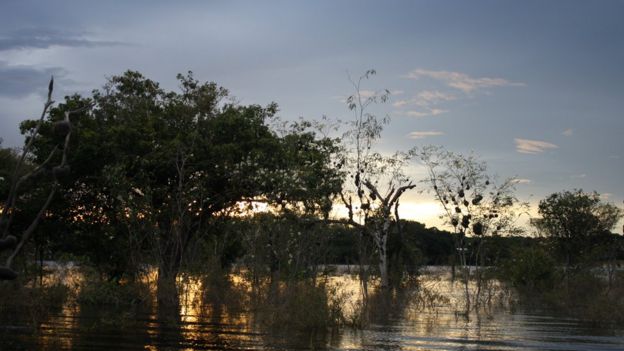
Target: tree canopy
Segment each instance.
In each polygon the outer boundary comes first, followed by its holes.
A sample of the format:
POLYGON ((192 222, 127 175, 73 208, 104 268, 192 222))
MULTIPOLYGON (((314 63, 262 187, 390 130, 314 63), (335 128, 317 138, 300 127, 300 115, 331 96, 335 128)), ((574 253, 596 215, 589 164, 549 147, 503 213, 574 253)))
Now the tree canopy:
POLYGON ((597 192, 588 193, 578 189, 573 191, 566 191, 555 193, 540 201, 538 211, 541 217, 535 224, 543 234, 554 240, 561 254, 565 256, 567 265, 573 263, 574 257, 578 257, 589 251, 588 245, 592 239, 613 229, 622 215, 622 210, 616 206, 602 200, 597 192))
MULTIPOLYGON (((50 218, 68 227, 77 237, 56 242, 67 249, 87 254, 95 264, 107 266, 112 276, 119 276, 135 263, 134 253, 150 250, 168 274, 176 275, 186 249, 193 239, 205 231, 213 217, 238 211, 240 202, 260 201, 311 214, 327 214, 331 206, 331 198, 340 191, 341 175, 330 165, 338 148, 335 140, 317 135, 311 124, 293 123, 282 136, 272 129, 270 123, 276 118, 277 104, 240 106, 232 101, 227 90, 212 83, 197 82, 190 71, 187 75, 178 75, 180 92, 165 91, 155 82, 134 71, 129 72, 110 78, 107 84, 87 98, 77 95, 66 97, 65 102, 53 109, 35 141, 32 153, 34 162, 42 162, 57 141, 53 123, 61 119, 65 111, 89 105, 84 111, 72 117, 71 123, 73 132, 68 162, 73 171, 62 180, 63 199, 56 202, 50 218)), ((33 129, 36 121, 24 121, 21 126, 23 133, 33 129)))

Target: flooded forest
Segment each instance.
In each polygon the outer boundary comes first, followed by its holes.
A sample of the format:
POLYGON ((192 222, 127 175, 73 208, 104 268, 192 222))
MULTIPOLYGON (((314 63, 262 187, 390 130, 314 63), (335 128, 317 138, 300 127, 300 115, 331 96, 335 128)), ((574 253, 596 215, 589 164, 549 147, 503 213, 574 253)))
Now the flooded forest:
POLYGON ((222 86, 196 79, 192 72, 177 75, 178 89, 170 91, 135 70, 111 77, 90 95, 56 96, 54 79, 50 80, 40 117, 23 120, 18 127, 26 140, 21 148, 0 148, 0 350, 8 350, 482 350, 620 350, 624 348, 624 237, 615 233, 623 211, 596 192, 565 188, 530 205, 516 194, 517 178, 502 179, 477 154, 421 144, 405 150, 386 151, 381 135, 393 123, 377 109, 391 101, 391 90, 374 90, 376 71, 370 70, 358 77, 348 77, 353 89, 343 100, 346 119, 284 119, 278 105, 241 104, 222 86), (413 193, 435 202, 440 225, 436 227, 402 218, 402 206, 413 193))

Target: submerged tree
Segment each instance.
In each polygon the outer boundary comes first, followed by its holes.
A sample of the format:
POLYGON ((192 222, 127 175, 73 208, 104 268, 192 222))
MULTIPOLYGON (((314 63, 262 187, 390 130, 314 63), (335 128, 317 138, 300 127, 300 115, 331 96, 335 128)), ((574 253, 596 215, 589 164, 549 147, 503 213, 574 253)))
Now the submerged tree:
MULTIPOLYGON (((350 143, 345 158, 339 162, 339 166, 345 166, 348 177, 340 198, 348 213, 348 223, 360 229, 361 237, 369 236, 373 240, 378 256, 378 265, 382 288, 389 287, 388 256, 388 237, 394 225, 400 225, 399 213, 398 209, 402 195, 416 186, 405 173, 405 169, 412 156, 412 152, 397 152, 391 156, 385 156, 378 152, 373 151, 373 146, 380 137, 384 125, 389 122, 388 117, 381 119, 367 110, 373 104, 386 102, 391 92, 387 90, 380 93, 364 94, 361 88, 362 82, 377 73, 373 70, 369 70, 356 81, 352 81, 355 93, 346 99, 349 110, 353 112, 354 118, 345 139, 350 143)), ((362 274, 361 277, 366 287, 366 274, 362 274)))
POLYGON ((519 202, 514 193, 516 181, 510 177, 497 186, 487 172, 487 165, 472 155, 467 156, 447 151, 441 147, 429 146, 419 151, 418 156, 427 169, 429 177, 426 181, 444 211, 442 217, 447 225, 453 227, 456 253, 462 271, 467 311, 473 305, 479 307, 482 284, 481 268, 484 264, 485 251, 485 239, 489 236, 510 235, 517 234, 522 231, 516 224, 517 219, 524 211, 527 205, 519 202), (469 290, 470 271, 468 265, 471 261, 476 265, 475 273, 477 284, 474 294, 469 290), (469 236, 476 245, 469 247, 468 242, 469 236))
MULTIPOLYGON (((112 77, 102 90, 96 90, 91 98, 72 96, 50 114, 50 118, 42 123, 43 136, 33 144, 34 159, 40 159, 53 147, 55 138, 51 127, 58 115, 76 106, 93 105, 90 109, 79 114, 73 122, 77 126, 69 161, 77 168, 62 184, 66 194, 63 198, 64 205, 54 207, 49 216, 62 224, 74 235, 73 246, 63 248, 84 255, 106 273, 109 279, 118 280, 127 275, 131 276, 147 263, 156 263, 159 273, 158 277, 163 291, 174 287, 177 275, 198 239, 206 238, 217 219, 234 213, 245 202, 264 201, 275 207, 288 203, 291 210, 297 207, 304 213, 327 213, 331 203, 328 199, 339 191, 341 179, 331 166, 336 141, 319 137, 303 128, 296 128, 281 136, 272 130, 269 123, 278 111, 275 103, 264 107, 255 105, 243 106, 233 103, 226 90, 213 83, 201 83, 190 74, 178 76, 181 92, 169 92, 137 72, 129 71, 122 75, 112 77)), ((34 121, 25 121, 22 126, 31 126, 34 121)))

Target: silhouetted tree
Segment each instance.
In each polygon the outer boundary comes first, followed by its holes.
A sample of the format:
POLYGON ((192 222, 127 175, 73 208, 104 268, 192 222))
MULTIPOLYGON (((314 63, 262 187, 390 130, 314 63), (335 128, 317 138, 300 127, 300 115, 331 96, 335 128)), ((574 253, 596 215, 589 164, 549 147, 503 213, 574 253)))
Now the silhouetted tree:
POLYGON ((487 165, 472 155, 467 156, 448 151, 441 147, 429 146, 419 151, 418 156, 426 167, 429 175, 427 182, 444 211, 442 216, 446 224, 452 227, 454 232, 455 247, 463 272, 464 286, 467 311, 471 308, 472 301, 478 309, 482 281, 480 267, 484 265, 485 251, 484 243, 486 237, 493 236, 518 234, 522 230, 515 224, 522 211, 528 205, 519 203, 514 193, 515 189, 515 180, 511 178, 504 180, 500 185, 496 185, 487 172, 487 165), (469 290, 469 269, 466 267, 469 261, 475 262, 476 266, 477 289, 473 295, 469 290), (468 237, 472 237, 472 248, 468 244, 468 237))
POLYGON ((68 151, 73 127, 70 119, 70 115, 81 112, 84 108, 64 111, 62 118, 56 120, 51 124, 56 138, 44 155, 40 155, 41 162, 29 164, 35 147, 35 142, 42 138, 42 127, 53 103, 52 96, 55 81, 51 78, 48 88, 47 99, 44 105, 40 118, 32 123, 28 130, 29 134, 19 156, 14 161, 14 166, 10 179, 6 200, 2 205, 2 212, 0 216, 0 249, 14 248, 5 261, 5 267, 0 268, 0 279, 15 279, 18 275, 10 269, 14 260, 35 232, 42 219, 47 212, 60 187, 60 183, 70 172, 68 160, 68 151), (12 234, 14 229, 12 225, 16 214, 19 210, 18 198, 24 184, 30 185, 30 195, 32 196, 37 185, 42 185, 47 195, 26 228, 22 230, 18 238, 12 234), (38 179, 33 182, 34 178, 48 174, 51 184, 47 184, 49 180, 43 179, 38 179))
POLYGON ((551 239, 557 251, 562 257, 567 268, 571 268, 577 266, 587 254, 591 253, 591 245, 593 239, 613 229, 622 216, 622 210, 614 205, 603 201, 597 192, 587 193, 579 189, 572 191, 566 191, 555 193, 540 201, 538 211, 541 217, 533 222, 542 234, 551 239))
MULTIPOLYGON (((416 185, 405 172, 405 168, 413 155, 411 152, 397 152, 391 156, 385 156, 378 152, 373 151, 372 147, 381 134, 384 125, 389 122, 388 117, 381 119, 367 110, 372 104, 386 102, 391 92, 387 90, 380 93, 364 94, 361 88, 362 82, 377 73, 373 70, 369 70, 356 81, 352 81, 355 93, 346 99, 349 110, 353 112, 354 118, 345 139, 351 144, 346 148, 347 152, 340 165, 346 167, 348 176, 341 197, 342 202, 348 212, 348 223, 360 229, 362 236, 368 236, 372 239, 378 255, 378 264, 381 282, 381 286, 385 288, 389 286, 388 261, 388 237, 393 225, 400 225, 399 212, 400 199, 405 192, 413 189, 416 185)), ((365 285, 366 272, 360 275, 365 285)))
MULTIPOLYGON (((200 83, 191 74, 178 76, 180 92, 167 92, 156 83, 137 72, 129 71, 122 75, 111 77, 102 90, 95 90, 91 98, 72 96, 51 113, 49 119, 42 122, 42 136, 33 145, 34 160, 42 159, 56 142, 52 127, 59 115, 76 106, 94 106, 76 116, 72 122, 76 127, 68 162, 76 165, 76 170, 61 184, 66 192, 65 205, 55 207, 50 216, 65 225, 77 240, 70 248, 105 270, 110 279, 120 279, 125 273, 132 273, 147 262, 155 262, 159 269, 159 280, 172 286, 184 260, 198 238, 209 232, 214 220, 241 211, 241 203, 266 202, 277 208, 281 206, 298 213, 320 215, 329 211, 332 194, 339 192, 342 179, 331 166, 336 140, 319 137, 304 124, 295 125, 282 135, 271 129, 270 123, 277 112, 277 104, 242 106, 232 102, 227 91, 213 83, 200 83)), ((25 121, 21 128, 27 129, 37 122, 25 121)))

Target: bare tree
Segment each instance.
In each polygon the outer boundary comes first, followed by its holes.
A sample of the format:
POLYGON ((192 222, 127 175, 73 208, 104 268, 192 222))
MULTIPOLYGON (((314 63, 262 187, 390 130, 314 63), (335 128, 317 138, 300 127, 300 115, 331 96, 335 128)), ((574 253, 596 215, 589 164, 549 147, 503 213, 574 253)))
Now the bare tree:
MULTIPOLYGON (((341 196, 341 201, 348 211, 347 220, 349 224, 359 229, 361 237, 368 236, 372 238, 379 257, 378 265, 382 288, 387 288, 389 284, 387 240, 393 224, 399 223, 398 210, 401 196, 407 191, 413 189, 416 185, 403 171, 412 157, 412 152, 397 152, 391 156, 385 156, 378 152, 373 151, 373 146, 380 136, 384 125, 390 122, 388 116, 380 119, 373 113, 368 112, 368 108, 373 104, 386 102, 391 94, 388 90, 373 93, 362 90, 362 83, 377 72, 369 70, 356 81, 350 79, 355 92, 345 100, 354 117, 350 130, 344 135, 352 147, 347 147, 347 154, 342 162, 346 165, 348 178, 341 196)), ((360 277, 366 290, 367 273, 360 268, 360 277)))

